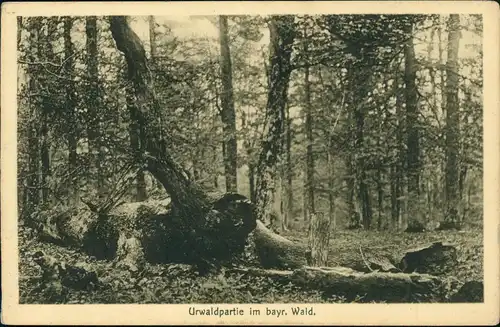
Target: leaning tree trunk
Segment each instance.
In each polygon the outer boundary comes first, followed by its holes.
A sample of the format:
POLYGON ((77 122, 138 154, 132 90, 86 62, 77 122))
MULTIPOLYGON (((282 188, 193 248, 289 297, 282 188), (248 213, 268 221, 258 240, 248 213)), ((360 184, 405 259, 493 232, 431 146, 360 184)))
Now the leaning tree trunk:
MULTIPOLYGON (((145 50, 139 38, 130 27, 125 17, 121 16, 112 16, 110 20, 110 28, 118 50, 124 54, 128 71, 128 79, 134 88, 135 106, 136 115, 139 127, 140 152, 146 168, 163 186, 171 198, 174 214, 177 218, 178 232, 191 253, 195 253, 197 257, 195 261, 201 269, 207 268, 220 259, 228 259, 243 251, 247 236, 255 227, 255 219, 252 212, 238 212, 238 210, 230 210, 232 198, 228 198, 223 201, 211 201, 208 195, 203 192, 200 187, 191 181, 183 169, 173 159, 168 150, 167 137, 163 138, 157 117, 159 111, 153 79, 147 63, 145 50)), ((245 197, 237 196, 235 201, 240 201, 245 197)))
POLYGON ((259 220, 268 221, 272 210, 272 206, 271 195, 274 190, 274 185, 276 165, 279 161, 283 146, 283 135, 285 116, 285 109, 290 75, 292 70, 291 63, 292 46, 295 37, 294 22, 294 16, 273 16, 269 24, 270 34, 270 57, 268 98, 266 108, 267 121, 265 126, 261 148, 257 166, 256 196, 257 216, 259 220))

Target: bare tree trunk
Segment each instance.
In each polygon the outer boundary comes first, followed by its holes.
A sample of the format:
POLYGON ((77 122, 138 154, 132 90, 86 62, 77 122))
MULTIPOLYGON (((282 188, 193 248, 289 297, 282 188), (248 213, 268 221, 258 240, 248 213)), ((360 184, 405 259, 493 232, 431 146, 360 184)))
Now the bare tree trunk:
POLYGON ((288 225, 293 216, 293 211, 294 205, 292 181, 293 181, 293 168, 291 160, 291 146, 292 142, 291 123, 291 119, 289 113, 289 108, 287 105, 285 114, 286 116, 285 135, 286 139, 285 146, 285 155, 284 172, 282 180, 283 181, 282 186, 283 193, 282 198, 283 199, 282 206, 282 230, 288 230, 289 225, 288 225))
MULTIPOLYGON (((29 93, 28 102, 30 110, 29 121, 29 129, 27 134, 29 161, 28 165, 27 190, 26 203, 32 208, 38 206, 40 201, 39 186, 40 153, 39 134, 38 124, 39 116, 39 102, 35 94, 38 92, 39 86, 38 76, 39 74, 38 69, 34 66, 28 66, 28 83, 29 93)), ((30 36, 30 43, 34 45, 38 44, 40 38, 39 35, 41 27, 41 19, 37 17, 29 18, 28 25, 30 36)), ((33 62, 38 61, 40 55, 38 46, 34 46, 28 58, 33 62)))
POLYGON ((101 165, 104 160, 104 153, 102 148, 101 121, 101 114, 100 110, 101 106, 100 98, 99 85, 98 54, 97 20, 96 16, 88 16, 86 19, 86 37, 87 65, 89 86, 87 91, 88 101, 88 126, 87 126, 89 142, 89 150, 91 153, 91 166, 92 178, 96 178, 93 184, 96 188, 98 197, 103 200, 104 194, 105 183, 101 165))
POLYGON ((413 26, 410 25, 405 31, 409 38, 405 46, 405 96, 407 123, 407 165, 408 187, 408 208, 409 212, 408 231, 411 229, 420 229, 421 224, 419 203, 420 195, 420 189, 419 185, 420 175, 420 155, 418 117, 416 75, 417 70, 415 58, 415 54, 412 34, 413 32, 413 26))
MULTIPOLYGON (((315 213, 314 177, 314 171, 315 169, 313 151, 313 145, 314 141, 313 134, 313 117, 311 101, 311 88, 309 79, 310 71, 310 67, 306 64, 304 75, 304 83, 305 121, 306 143, 306 159, 305 168, 306 172, 305 177, 305 196, 307 197, 304 220, 309 221, 311 215, 315 213)), ((308 46, 306 40, 304 47, 304 52, 307 57, 308 46)))
MULTIPOLYGON (((406 164, 406 147, 405 143, 406 127, 406 118, 402 108, 403 106, 403 96, 397 91, 396 98, 396 115, 398 123, 396 136, 398 147, 398 153, 397 155, 398 161, 395 166, 396 179, 395 184, 396 211, 397 217, 396 224, 398 229, 402 229, 406 215, 406 181, 404 173, 406 164)), ((399 79, 396 79, 395 84, 399 85, 399 79)))
POLYGON ((447 199, 445 222, 452 227, 458 227, 458 209, 460 202, 459 182, 460 178, 459 174, 460 170, 459 162, 460 130, 459 109, 458 88, 459 84, 458 65, 458 54, 460 35, 459 25, 460 19, 458 14, 451 14, 449 20, 448 53, 447 57, 446 70, 447 79, 446 84, 446 201, 447 199))
POLYGON ((77 102, 75 90, 75 83, 73 79, 74 71, 74 47, 72 41, 71 34, 74 18, 65 15, 64 20, 64 50, 65 56, 64 65, 66 73, 69 79, 66 84, 66 107, 68 118, 68 146, 69 150, 68 163, 68 168, 72 176, 70 186, 70 203, 74 205, 78 204, 80 200, 79 191, 79 182, 78 161, 77 146, 79 138, 79 130, 77 122, 77 102))
MULTIPOLYGON (((348 71, 349 81, 349 103, 351 107, 353 118, 354 130, 352 130, 354 141, 353 147, 354 153, 358 158, 354 160, 354 165, 355 181, 357 185, 357 196, 359 200, 362 225, 366 229, 370 229, 373 214, 368 186, 364 159, 360 154, 362 153, 364 144, 364 132, 365 114, 364 109, 360 104, 364 99, 367 93, 369 79, 369 75, 365 73, 366 69, 365 67, 358 68, 356 62, 349 65, 348 71)), ((371 62, 370 58, 364 63, 369 65, 371 62)), ((360 53, 354 52, 355 57, 359 57, 360 53)))
MULTIPOLYGON (((157 59, 158 55, 157 44, 156 21, 154 16, 150 15, 148 18, 149 32, 150 54, 150 62, 152 71, 155 72, 157 69, 157 59)), ((144 194, 146 199, 147 197, 146 185, 144 179, 144 173, 142 170, 137 173, 136 181, 138 190, 137 189, 137 194, 144 194), (144 189, 141 188, 144 183, 144 189)), ((158 180, 154 179, 153 182, 157 189, 162 189, 163 187, 158 180)), ((162 113, 158 111, 158 119, 160 127, 162 127, 162 113)), ((161 134, 161 128, 160 131, 161 134)))
MULTIPOLYGON (((140 121, 137 115, 137 108, 135 107, 134 96, 132 86, 127 86, 125 92, 126 90, 126 96, 127 108, 129 112, 130 121, 129 126, 129 132, 130 146, 132 153, 133 158, 138 164, 141 160, 140 134, 141 127, 139 125, 140 121)), ((135 183, 135 201, 143 201, 147 199, 147 192, 146 188, 145 175, 143 170, 139 169, 136 174, 135 183)))
MULTIPOLYGON (((48 117, 49 112, 52 110, 53 105, 48 97, 44 97, 42 101, 42 112, 40 116, 40 144, 41 166, 40 182, 41 184, 41 202, 46 205, 49 201, 51 168, 50 165, 50 143, 51 145, 48 117)), ((54 52, 50 36, 55 34, 58 22, 56 17, 47 18, 46 27, 46 39, 43 56, 47 62, 54 62, 54 52)), ((43 83, 47 79, 42 78, 43 83)))
POLYGON ((257 167, 258 174, 256 184, 256 203, 258 211, 257 215, 260 220, 267 221, 271 212, 271 195, 274 191, 274 181, 276 165, 279 161, 281 155, 283 144, 282 134, 284 129, 285 111, 289 81, 292 68, 290 62, 292 50, 292 45, 295 37, 294 16, 273 16, 269 24, 270 32, 270 56, 268 101, 266 107, 267 119, 259 157, 257 167))
POLYGON ((226 190, 229 192, 237 192, 237 148, 235 112, 233 96, 232 71, 231 57, 229 43, 228 25, 227 16, 219 16, 219 23, 220 49, 220 63, 222 87, 221 98, 221 108, 222 106, 221 116, 223 125, 224 143, 224 163, 226 183, 226 190))

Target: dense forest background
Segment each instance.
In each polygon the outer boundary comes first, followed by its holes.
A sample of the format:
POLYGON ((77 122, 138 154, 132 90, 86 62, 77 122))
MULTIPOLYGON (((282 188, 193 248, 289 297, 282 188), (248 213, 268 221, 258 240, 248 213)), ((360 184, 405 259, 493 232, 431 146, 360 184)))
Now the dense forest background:
MULTIPOLYGON (((283 152, 275 173, 274 204, 282 219, 281 228, 306 226, 309 211, 325 211, 339 228, 358 226, 381 229, 404 229, 413 220, 434 223, 448 220, 479 225, 482 220, 482 92, 482 53, 481 16, 467 16, 423 16, 393 17, 319 16, 298 18, 291 62, 293 66, 283 122, 283 152)), ((51 17, 19 20, 19 203, 22 215, 41 205, 51 205, 59 201, 79 201, 80 197, 107 196, 134 152, 134 120, 129 114, 124 60, 116 49, 105 18, 51 17)), ((259 141, 266 121, 267 75, 269 34, 263 17, 229 17, 219 30, 218 17, 136 17, 132 24, 146 46, 162 109, 158 114, 162 127, 172 135, 172 152, 196 181, 207 187, 221 191, 236 190, 254 199, 256 170, 259 141)), ((129 199, 143 200, 161 192, 149 175, 139 172, 135 180, 135 187, 127 192, 129 199)))
MULTIPOLYGON (((312 215, 326 217, 333 231, 359 229, 379 231, 472 230, 480 239, 483 218, 482 205, 482 17, 477 15, 325 15, 284 17, 278 25, 266 16, 130 17, 130 24, 145 48, 158 102, 152 113, 174 159, 194 182, 208 192, 236 192, 244 195, 267 210, 266 224, 277 233, 289 236, 308 232, 312 215)), ((135 103, 127 62, 113 40, 108 17, 23 17, 18 19, 18 201, 21 224, 28 223, 33 213, 60 205, 77 206, 89 199, 112 203, 160 199, 168 196, 161 184, 145 170, 139 168, 140 122, 134 112, 135 103)))

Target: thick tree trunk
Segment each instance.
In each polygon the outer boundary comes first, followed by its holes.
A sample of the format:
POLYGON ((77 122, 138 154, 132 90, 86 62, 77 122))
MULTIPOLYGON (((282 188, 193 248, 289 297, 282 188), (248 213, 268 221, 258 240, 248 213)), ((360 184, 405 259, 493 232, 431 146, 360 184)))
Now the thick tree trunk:
MULTIPOLYGON (((364 138, 365 110, 361 104, 364 100, 368 92, 368 85, 370 77, 365 67, 358 67, 359 62, 353 62, 348 66, 349 89, 348 103, 352 112, 352 122, 353 126, 351 132, 353 139, 353 171, 355 175, 355 184, 354 188, 357 189, 357 198, 359 199, 361 220, 362 224, 365 229, 370 229, 373 214, 366 174, 365 161, 362 156, 364 144, 364 138)), ((369 57, 364 60, 364 64, 370 66, 371 60, 369 57)), ((354 51, 353 54, 356 58, 362 57, 360 53, 354 51)))
POLYGON ((68 147, 69 151, 68 160, 68 168, 72 176, 70 186, 70 203, 77 206, 80 200, 79 193, 79 175, 77 171, 78 161, 77 147, 79 136, 79 131, 77 125, 77 102, 75 90, 75 83, 73 79, 74 71, 74 47, 72 41, 71 34, 74 18, 67 16, 64 19, 64 52, 65 56, 64 65, 66 73, 69 79, 66 84, 66 102, 65 106, 67 111, 68 123, 68 147))
POLYGON ((100 99, 99 84, 97 32, 97 20, 96 16, 88 16, 86 19, 86 40, 87 62, 87 68, 89 85, 87 90, 88 114, 88 123, 87 130, 89 142, 89 151, 91 154, 91 178, 94 179, 92 183, 96 189, 98 197, 102 200, 104 196, 104 177, 102 172, 101 165, 104 161, 104 154, 101 143, 102 142, 101 127, 100 99))
POLYGON ((460 34, 459 26, 460 20, 459 15, 451 14, 449 20, 448 53, 446 67, 446 73, 447 77, 446 84, 446 207, 445 224, 450 227, 458 227, 459 223, 459 217, 458 209, 460 202, 459 182, 460 178, 459 174, 460 170, 459 163, 459 145, 460 130, 459 109, 458 88, 459 84, 458 65, 458 54, 460 34))
MULTIPOLYGON (((125 91, 126 91, 126 98, 127 106, 129 113, 130 120, 129 127, 129 132, 130 146, 133 158, 137 162, 141 162, 141 154, 139 134, 140 130, 139 125, 139 120, 137 116, 137 109, 135 106, 134 97, 132 87, 128 86, 125 91)), ((136 174, 135 183, 135 201, 143 201, 147 199, 147 192, 146 188, 145 175, 143 170, 139 169, 136 174)))
POLYGON ((236 117, 233 96, 232 73, 231 55, 230 52, 228 26, 227 16, 219 16, 219 23, 220 51, 220 65, 221 73, 222 91, 220 96, 221 100, 221 116, 223 125, 224 143, 224 164, 226 183, 226 192, 237 192, 237 150, 236 127, 236 117))
POLYGON ((272 209, 271 196, 274 190, 276 164, 279 162, 283 146, 283 135, 285 116, 285 108, 287 101, 287 97, 289 81, 292 68, 290 60, 291 60, 292 47, 295 36, 294 16, 273 16, 269 24, 270 32, 270 57, 268 98, 266 107, 267 119, 265 127, 257 167, 256 195, 257 217, 264 221, 268 221, 272 209))
POLYGON ((416 77, 417 71, 412 33, 414 28, 410 25, 405 31, 409 37, 405 47, 405 95, 407 126, 407 156, 408 200, 408 210, 410 214, 408 224, 408 231, 412 230, 416 231, 421 230, 422 222, 418 215, 421 210, 419 207, 420 191, 419 183, 420 179, 420 155, 418 117, 418 111, 416 77))

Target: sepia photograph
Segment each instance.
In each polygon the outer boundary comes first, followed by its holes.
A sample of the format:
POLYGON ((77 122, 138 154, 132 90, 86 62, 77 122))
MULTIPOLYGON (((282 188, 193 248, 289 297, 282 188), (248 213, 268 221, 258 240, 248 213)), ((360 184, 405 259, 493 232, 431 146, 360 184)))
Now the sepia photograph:
MULTIPOLYGON (((10 70, 15 76, 15 103, 9 104, 16 121, 8 121, 2 101, 2 264, 4 266, 6 235, 15 242, 15 261, 17 305, 120 304, 185 304, 184 319, 243 317, 239 322, 260 318, 276 323, 307 321, 320 314, 315 304, 443 304, 485 304, 486 184, 493 181, 485 175, 486 106, 485 101, 485 13, 486 6, 479 11, 378 13, 318 12, 239 12, 150 10, 146 15, 139 11, 90 13, 14 14, 10 70), (7 191, 4 176, 8 149, 15 174, 7 191), (4 228, 6 206, 13 207, 10 227, 4 228)), ((498 228, 498 212, 489 213, 490 231, 498 228)), ((498 121, 498 101, 488 108, 498 121)), ((8 52, 2 35, 2 57, 8 52)), ((489 298, 498 302, 498 290, 489 298)), ((2 269, 2 284, 8 278, 2 269)), ((498 287, 498 280, 486 288, 498 287)))

